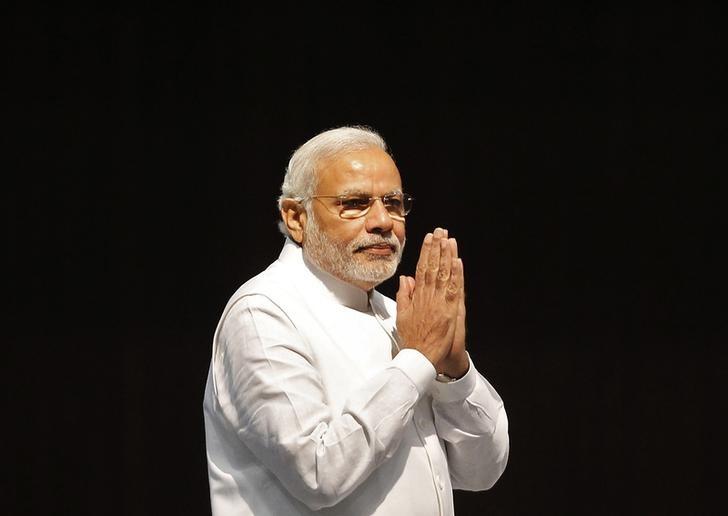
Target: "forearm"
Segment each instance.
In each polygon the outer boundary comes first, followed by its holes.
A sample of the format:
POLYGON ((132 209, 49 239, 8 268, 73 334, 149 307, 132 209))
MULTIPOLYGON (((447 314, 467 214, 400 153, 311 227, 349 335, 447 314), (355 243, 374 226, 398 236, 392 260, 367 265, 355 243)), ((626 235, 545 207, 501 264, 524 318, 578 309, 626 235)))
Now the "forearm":
POLYGON ((232 320, 219 337, 217 358, 214 364, 218 401, 227 421, 242 441, 294 496, 313 509, 334 505, 357 487, 396 450, 415 405, 434 377, 434 369, 427 359, 414 351, 398 355, 387 368, 355 387, 345 386, 349 392, 340 408, 332 410, 330 400, 331 385, 325 386, 310 350, 272 307, 257 299, 256 306, 240 306, 232 315, 232 320), (280 319, 274 325, 269 318, 280 319))
POLYGON ((448 462, 453 487, 457 489, 472 490, 481 490, 490 488, 498 479, 506 467, 509 451, 508 420, 502 400, 496 391, 474 367, 471 362, 470 369, 464 378, 452 384, 436 385, 433 395, 433 411, 438 434, 445 442, 448 454, 448 462))
POLYGON ((254 414, 243 418, 239 434, 248 447, 273 471, 282 483, 294 496, 313 509, 334 505, 348 495, 388 458, 396 451, 419 397, 418 389, 400 369, 391 368, 381 372, 353 391, 339 414, 332 414, 326 406, 309 402, 304 405, 282 399, 291 393, 268 400, 265 407, 257 407, 254 414))

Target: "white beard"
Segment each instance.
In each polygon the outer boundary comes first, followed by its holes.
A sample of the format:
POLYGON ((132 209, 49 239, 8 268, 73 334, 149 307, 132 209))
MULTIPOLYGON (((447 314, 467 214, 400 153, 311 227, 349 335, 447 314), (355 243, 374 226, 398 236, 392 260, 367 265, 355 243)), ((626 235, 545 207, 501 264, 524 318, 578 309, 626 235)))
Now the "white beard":
POLYGON ((399 241, 392 233, 387 237, 381 235, 369 234, 345 244, 332 239, 324 232, 320 228, 313 217, 309 215, 304 231, 304 242, 303 251, 307 259, 320 269, 347 283, 364 282, 378 285, 394 275, 401 259, 404 247, 404 241, 401 245, 399 241), (392 245, 394 249, 394 253, 390 255, 376 255, 363 252, 357 252, 360 248, 382 243, 392 245))

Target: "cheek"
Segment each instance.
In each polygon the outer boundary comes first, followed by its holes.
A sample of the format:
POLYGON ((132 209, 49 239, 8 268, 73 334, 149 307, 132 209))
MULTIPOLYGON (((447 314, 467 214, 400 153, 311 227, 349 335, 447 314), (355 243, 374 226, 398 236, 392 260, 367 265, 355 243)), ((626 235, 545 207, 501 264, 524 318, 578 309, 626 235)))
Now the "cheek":
POLYGON ((338 224, 336 228, 332 228, 332 237, 345 244, 347 244, 356 239, 366 232, 363 224, 358 222, 358 220, 353 220, 338 224))
POLYGON ((393 231, 395 235, 400 242, 401 243, 403 243, 405 239, 405 228, 404 224, 400 223, 399 223, 394 227, 393 231))
POLYGON ((316 212, 316 220, 320 229, 330 238, 342 242, 347 242, 355 237, 361 229, 360 224, 356 224, 357 220, 347 221, 335 216, 324 210, 316 212))

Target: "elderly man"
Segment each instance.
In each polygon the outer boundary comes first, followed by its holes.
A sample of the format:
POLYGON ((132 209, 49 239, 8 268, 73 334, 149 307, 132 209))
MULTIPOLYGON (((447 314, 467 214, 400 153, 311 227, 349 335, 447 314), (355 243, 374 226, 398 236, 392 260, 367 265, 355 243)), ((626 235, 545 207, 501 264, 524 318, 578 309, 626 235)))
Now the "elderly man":
POLYGON ((366 127, 343 127, 320 133, 296 150, 289 162, 279 201, 281 228, 287 237, 278 260, 242 286, 229 300, 216 330, 204 402, 207 452, 212 511, 215 516, 246 515, 452 515, 452 489, 479 490, 491 488, 505 468, 509 447, 507 418, 501 398, 475 367, 465 349, 465 316, 463 268, 455 240, 439 227, 424 237, 414 278, 400 275, 396 303, 373 289, 395 273, 405 244, 405 220, 413 201, 402 189, 400 174, 380 135, 366 127))

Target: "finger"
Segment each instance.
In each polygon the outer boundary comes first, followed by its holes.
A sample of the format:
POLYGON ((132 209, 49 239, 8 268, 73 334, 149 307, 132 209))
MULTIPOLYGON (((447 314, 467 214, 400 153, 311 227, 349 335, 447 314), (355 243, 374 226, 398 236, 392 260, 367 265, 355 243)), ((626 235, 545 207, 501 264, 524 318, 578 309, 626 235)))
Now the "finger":
POLYGON ((433 237, 433 233, 427 233, 423 241, 417 265, 416 266, 416 271, 415 278, 418 285, 425 285, 425 278, 428 266, 428 261, 430 253, 430 249, 432 245, 433 237))
POLYGON ((464 266, 461 258, 457 259, 459 271, 459 292, 460 290, 459 298, 458 319, 462 319, 463 324, 465 319, 466 314, 465 301, 464 274, 464 266))
POLYGON ((425 285, 433 285, 436 280, 437 273, 439 269, 440 257, 442 251, 440 243, 443 236, 443 230, 440 228, 436 228, 433 233, 433 238, 432 245, 430 246, 428 259, 425 276, 425 285))
MULTIPOLYGON (((466 326, 465 322, 466 316, 466 309, 465 300, 464 283, 460 292, 456 324, 456 342, 458 346, 464 346, 466 337, 466 326)), ((464 271, 462 277, 464 280, 464 271)), ((462 267, 462 261, 461 263, 461 269, 462 267)))
POLYGON ((463 299, 465 295, 464 280, 464 267, 463 262, 461 258, 456 259, 459 263, 459 272, 460 270, 459 279, 459 288, 462 293, 462 295, 463 299))
POLYGON ((457 317, 460 325, 461 324, 464 328, 464 324, 466 316, 466 311, 465 298, 464 294, 460 296, 460 301, 458 309, 458 315, 457 317))
POLYGON ((451 255, 453 260, 455 260, 459 257, 458 252, 458 247, 457 242, 455 238, 449 238, 448 241, 451 247, 451 255))
POLYGON ((443 238, 440 242, 441 249, 440 264, 437 274, 436 287, 439 289, 444 289, 450 279, 452 259, 451 256, 451 246, 447 239, 443 238))
POLYGON ((456 307, 459 303, 459 300, 462 295, 462 277, 463 275, 462 260, 458 259, 453 262, 451 271, 450 280, 447 285, 445 296, 447 301, 455 304, 456 307))

